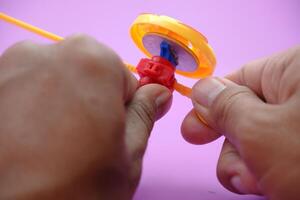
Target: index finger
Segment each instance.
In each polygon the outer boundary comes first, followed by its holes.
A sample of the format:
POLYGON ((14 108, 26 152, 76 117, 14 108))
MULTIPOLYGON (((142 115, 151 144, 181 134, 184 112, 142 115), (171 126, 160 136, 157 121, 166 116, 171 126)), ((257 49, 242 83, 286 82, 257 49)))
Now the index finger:
POLYGON ((300 46, 288 49, 287 51, 281 52, 268 57, 259 59, 248 63, 243 66, 238 70, 226 76, 225 77, 234 82, 240 85, 248 87, 260 97, 264 99, 265 96, 268 90, 270 94, 270 92, 275 90, 279 83, 279 80, 285 70, 291 61, 295 58, 295 54, 299 51, 299 47, 300 46))

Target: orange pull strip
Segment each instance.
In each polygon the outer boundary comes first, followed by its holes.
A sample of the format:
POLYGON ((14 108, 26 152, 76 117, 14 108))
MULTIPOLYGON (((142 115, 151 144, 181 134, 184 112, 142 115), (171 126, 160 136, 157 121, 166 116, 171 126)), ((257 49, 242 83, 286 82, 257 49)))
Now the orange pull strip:
POLYGON ((52 33, 49 32, 41 29, 37 27, 31 25, 22 21, 9 16, 5 14, 0 12, 0 19, 1 19, 7 22, 15 25, 32 32, 41 36, 49 39, 55 41, 59 41, 63 40, 63 37, 61 37, 52 33))
POLYGON ((182 95, 187 97, 190 98, 191 98, 192 89, 191 88, 179 83, 176 81, 174 84, 174 89, 182 95))

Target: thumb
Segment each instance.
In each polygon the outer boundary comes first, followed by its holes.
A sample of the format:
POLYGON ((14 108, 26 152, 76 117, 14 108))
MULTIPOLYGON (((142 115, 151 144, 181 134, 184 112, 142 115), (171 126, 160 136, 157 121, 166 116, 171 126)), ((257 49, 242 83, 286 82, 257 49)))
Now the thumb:
POLYGON ((150 84, 142 87, 137 90, 132 99, 127 105, 126 124, 126 144, 130 154, 133 159, 139 159, 143 156, 147 143, 148 138, 153 127, 155 121, 159 118, 163 116, 168 110, 171 104, 171 99, 172 93, 165 87, 160 85, 154 84, 150 84))
POLYGON ((227 79, 213 78, 208 78, 200 80, 193 88, 192 97, 195 110, 201 117, 203 119, 207 122, 209 126, 218 132, 223 134, 234 144, 238 145, 245 136, 250 131, 255 127, 255 123, 260 119, 261 114, 265 109, 265 103, 253 92, 248 88, 244 86, 241 86, 227 79))

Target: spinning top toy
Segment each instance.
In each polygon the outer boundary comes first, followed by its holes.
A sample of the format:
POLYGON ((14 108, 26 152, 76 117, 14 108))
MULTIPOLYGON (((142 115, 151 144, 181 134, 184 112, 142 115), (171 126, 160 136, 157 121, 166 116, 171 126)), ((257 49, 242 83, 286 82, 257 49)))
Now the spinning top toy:
MULTIPOLYGON (((216 63, 216 59, 212 49, 208 43, 207 39, 201 33, 190 27, 172 18, 165 16, 150 14, 141 14, 134 21, 130 29, 130 33, 133 40, 136 45, 148 58, 142 58, 136 67, 130 64, 126 63, 125 64, 130 71, 137 73, 140 77, 139 82, 140 86, 151 83, 155 83, 163 85, 173 91, 174 90, 185 96, 190 97, 192 89, 177 82, 175 75, 176 74, 191 78, 202 78, 212 74, 216 63)), ((60 41, 64 38, 36 27, 0 12, 0 19, 45 37, 54 41, 60 41)))

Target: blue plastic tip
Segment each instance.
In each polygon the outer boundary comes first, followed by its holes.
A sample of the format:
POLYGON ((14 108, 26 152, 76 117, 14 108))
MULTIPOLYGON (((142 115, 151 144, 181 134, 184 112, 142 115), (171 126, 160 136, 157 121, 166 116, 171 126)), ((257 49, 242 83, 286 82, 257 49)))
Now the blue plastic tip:
POLYGON ((175 51, 174 51, 169 43, 165 41, 162 41, 160 45, 160 56, 166 59, 170 62, 171 62, 174 67, 176 67, 178 64, 178 59, 175 51))

